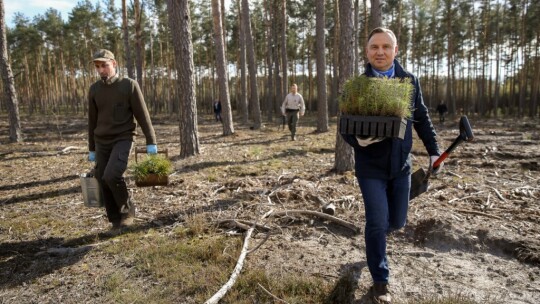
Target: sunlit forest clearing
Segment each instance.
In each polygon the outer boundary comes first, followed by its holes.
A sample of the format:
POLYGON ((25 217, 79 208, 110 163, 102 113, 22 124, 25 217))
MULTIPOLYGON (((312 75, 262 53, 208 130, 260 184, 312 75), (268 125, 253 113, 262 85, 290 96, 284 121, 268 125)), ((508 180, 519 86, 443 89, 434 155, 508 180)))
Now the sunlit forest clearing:
MULTIPOLYGON (((338 131, 339 97, 345 80, 365 72, 367 33, 378 25, 394 30, 399 48, 396 60, 420 79, 422 94, 443 149, 459 135, 459 118, 466 114, 474 131, 475 140, 461 144, 446 161, 443 172, 430 180, 430 189, 410 202, 407 225, 387 238, 394 303, 536 303, 540 295, 540 139, 538 101, 540 90, 540 3, 534 0, 482 1, 223 0, 201 1, 127 0, 79 1, 66 17, 53 7, 33 17, 20 12, 8 17, 4 12, 5 0, 0 0, 1 84, 0 129, 0 303, 206 303, 240 270, 219 303, 372 303, 368 293, 372 282, 367 266, 364 239, 364 203, 354 172, 354 164, 347 160, 338 131), (167 150, 174 167, 167 186, 137 187, 131 167, 125 174, 129 192, 137 207, 135 223, 126 230, 112 231, 104 209, 84 206, 80 176, 93 168, 88 159, 88 90, 99 78, 91 59, 96 50, 107 48, 116 55, 119 74, 138 82, 154 126, 159 150, 167 150), (306 105, 306 115, 300 118, 295 142, 283 122, 280 107, 292 83, 297 83, 306 105), (223 103, 223 122, 217 122, 211 110, 215 99, 223 103), (443 101, 449 107, 445 122, 440 122, 435 108, 443 101), (336 207, 332 217, 322 211, 329 203, 336 207)), ((428 166, 428 155, 415 134, 412 156, 414 169, 428 166)), ((145 147, 144 136, 138 136, 134 146, 145 147)), ((132 152, 128 163, 136 163, 132 152)))

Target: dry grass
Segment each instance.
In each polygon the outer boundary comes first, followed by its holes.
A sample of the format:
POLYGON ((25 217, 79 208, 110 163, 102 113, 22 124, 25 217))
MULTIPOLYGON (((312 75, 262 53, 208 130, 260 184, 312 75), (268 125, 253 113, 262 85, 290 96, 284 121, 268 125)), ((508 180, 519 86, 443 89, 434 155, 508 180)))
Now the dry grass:
MULTIPOLYGON (((107 233, 108 225, 103 210, 83 208, 77 174, 90 167, 87 161, 84 120, 68 122, 61 128, 77 130, 59 135, 46 131, 57 127, 44 121, 35 121, 37 131, 28 134, 28 143, 0 146, 0 165, 3 172, 17 173, 0 181, 0 231, 1 235, 0 272, 0 303, 58 303, 202 303, 218 290, 228 279, 239 255, 243 240, 242 230, 216 226, 219 219, 234 218, 255 221, 269 209, 279 210, 296 209, 319 210, 318 199, 335 200, 341 218, 359 225, 363 224, 361 199, 353 172, 335 175, 330 172, 334 161, 335 121, 331 133, 314 134, 315 117, 302 117, 298 141, 291 142, 287 132, 270 125, 260 131, 252 131, 245 127, 238 128, 234 136, 222 137, 219 124, 201 124, 202 155, 186 159, 177 159, 177 126, 170 123, 159 124, 157 128, 163 147, 168 147, 175 164, 170 186, 143 189, 131 187, 140 212, 135 227, 119 235, 107 233), (67 146, 82 147, 67 154, 57 152, 67 146), (67 250, 61 255, 49 249, 67 250)), ((239 278, 221 303, 279 303, 269 293, 289 303, 325 303, 335 289, 343 267, 363 260, 362 236, 315 218, 287 216, 264 223, 272 228, 272 236, 260 249, 249 255, 239 278)), ((464 178, 443 174, 433 180, 434 191, 425 194, 425 200, 412 202, 409 229, 392 241, 392 246, 406 246, 403 251, 430 250, 438 258, 447 252, 427 247, 417 248, 407 236, 426 219, 437 218, 437 224, 452 216, 460 220, 460 240, 467 240, 467 234, 475 237, 480 224, 493 224, 488 231, 495 231, 510 222, 531 235, 537 235, 537 212, 519 212, 526 207, 532 210, 538 191, 511 201, 512 191, 523 186, 529 175, 522 169, 506 173, 498 168, 500 176, 514 176, 514 180, 504 178, 498 188, 508 201, 502 204, 493 193, 489 198, 496 208, 484 210, 502 217, 513 213, 511 221, 478 220, 455 212, 455 208, 473 208, 477 202, 458 201, 447 205, 452 198, 478 193, 488 196, 483 174, 478 174, 477 165, 490 159, 487 153, 482 160, 471 156, 450 158, 447 166, 464 178)), ((448 291, 459 291, 463 284, 454 284, 448 279, 443 299, 431 295, 401 297, 399 304, 475 304, 473 300, 465 296, 457 296, 448 291)), ((394 252, 392 268, 411 267, 401 279, 423 278, 412 269, 421 269, 427 264, 418 257, 404 255, 398 247, 394 252)), ((439 268, 430 264, 435 280, 446 280, 445 274, 468 273, 468 269, 439 268)), ((416 167, 426 166, 428 158, 419 140, 415 142, 416 167)), ((354 291, 357 304, 370 279, 364 276, 362 285, 354 291)), ((499 279, 502 266, 493 263, 489 279, 499 279)), ((261 242, 266 234, 256 231, 251 247, 261 242)), ((492 254, 479 243, 481 259, 489 259, 492 254)), ((527 285, 534 283, 538 276, 533 265, 527 285)), ((485 147, 479 146, 466 155, 480 155, 485 147)), ((444 231, 451 234, 454 226, 446 223, 444 231)), ((504 277, 501 284, 511 284, 513 277, 504 277)), ((455 138, 455 133, 447 132, 447 142, 455 138)), ((432 287, 431 277, 420 286, 432 287)), ((513 262, 512 256, 505 256, 505 263, 513 262)), ((426 233, 436 236, 431 225, 426 233)), ((461 250, 458 243, 446 246, 461 250)), ((528 289, 518 286, 519 292, 526 293, 528 289)))

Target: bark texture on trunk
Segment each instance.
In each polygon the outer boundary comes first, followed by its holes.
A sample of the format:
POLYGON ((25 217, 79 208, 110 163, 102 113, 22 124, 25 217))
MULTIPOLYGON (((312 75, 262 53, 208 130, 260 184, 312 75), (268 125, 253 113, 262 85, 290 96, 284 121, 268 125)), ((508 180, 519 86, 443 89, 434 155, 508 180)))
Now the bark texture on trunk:
POLYGON ((317 0, 316 5, 316 57, 317 79, 317 113, 318 111, 317 128, 317 132, 328 132, 328 106, 327 101, 326 78, 325 41, 325 19, 324 0, 317 0))
POLYGON ((128 26, 127 11, 126 0, 122 0, 122 22, 123 38, 125 58, 125 63, 127 70, 128 74, 128 78, 135 79, 134 71, 133 66, 133 62, 131 56, 131 51, 129 41, 129 31, 128 26))
POLYGON ((251 108, 253 123, 253 129, 260 129, 262 124, 261 119, 261 115, 260 104, 258 96, 257 77, 257 71, 255 54, 251 26, 249 8, 247 0, 242 0, 242 21, 244 25, 245 32, 245 38, 249 72, 250 84, 250 98, 251 108))
POLYGON ((226 68, 223 30, 221 17, 222 15, 219 0, 212 0, 212 8, 214 28, 214 37, 216 53, 216 60, 219 91, 219 100, 221 101, 222 109, 222 117, 223 135, 230 135, 234 133, 233 120, 229 97, 229 93, 228 80, 226 68))
MULTIPOLYGON (((353 70, 354 66, 351 64, 354 60, 355 53, 354 50, 353 19, 352 0, 340 0, 339 3, 340 28, 339 61, 339 80, 338 91, 340 96, 345 81, 353 75, 353 70)), ((338 172, 342 172, 349 171, 354 169, 354 164, 353 151, 352 147, 345 142, 338 131, 336 135, 335 170, 338 172)), ((338 114, 338 124, 340 120, 338 114)))
POLYGON ((180 142, 180 157, 183 158, 199 154, 199 147, 197 123, 197 113, 195 91, 193 54, 191 27, 191 22, 188 1, 184 1, 168 0, 169 26, 171 30, 175 56, 175 63, 178 76, 178 85, 176 93, 179 99, 179 120, 180 142))
POLYGON ((2 77, 5 99, 9 117, 9 138, 11 142, 22 142, 23 140, 22 132, 20 122, 19 110, 17 96, 14 82, 14 78, 9 61, 6 34, 4 1, 0 0, 0 68, 2 77))

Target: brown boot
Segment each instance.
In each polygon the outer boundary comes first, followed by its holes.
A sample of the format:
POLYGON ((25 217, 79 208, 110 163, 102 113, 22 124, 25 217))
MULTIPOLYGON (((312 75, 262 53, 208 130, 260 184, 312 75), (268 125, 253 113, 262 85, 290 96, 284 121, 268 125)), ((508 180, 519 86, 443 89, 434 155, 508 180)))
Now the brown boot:
POLYGON ((391 302, 391 296, 388 288, 388 284, 386 283, 374 283, 372 287, 371 288, 372 299, 374 303, 381 304, 390 304, 391 302))
POLYGON ((120 222, 120 225, 122 228, 127 227, 133 225, 134 221, 134 217, 130 217, 129 215, 122 215, 122 218, 120 222))
POLYGON ((134 203, 130 200, 122 207, 121 214, 120 226, 123 227, 127 227, 132 225, 134 221, 135 215, 135 208, 136 210, 134 203))

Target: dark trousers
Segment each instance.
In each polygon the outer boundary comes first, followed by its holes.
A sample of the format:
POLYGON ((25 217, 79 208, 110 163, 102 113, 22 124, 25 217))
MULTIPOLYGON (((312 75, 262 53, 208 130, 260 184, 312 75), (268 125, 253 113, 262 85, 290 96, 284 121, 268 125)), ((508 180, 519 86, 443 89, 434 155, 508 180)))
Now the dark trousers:
POLYGON ((288 127, 293 137, 295 136, 296 132, 297 123, 299 118, 299 110, 294 110, 286 109, 286 114, 288 125, 288 127))
POLYGON ((439 113, 439 120, 441 123, 445 121, 445 113, 439 113))
POLYGON ((365 234, 366 254, 367 262, 373 281, 377 283, 388 283, 389 279, 389 270, 386 252, 386 238, 388 233, 399 229, 406 225, 406 221, 408 208, 410 187, 410 174, 390 180, 359 178, 358 180, 364 201, 366 222, 365 227, 365 234))
POLYGON ((127 168, 129 155, 133 144, 131 140, 124 140, 108 145, 96 144, 97 178, 102 191, 104 203, 108 219, 111 222, 120 221, 122 213, 127 213, 131 206, 129 194, 123 175, 127 168))

